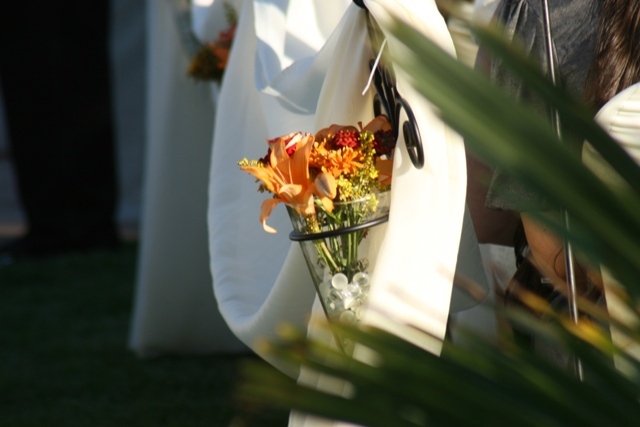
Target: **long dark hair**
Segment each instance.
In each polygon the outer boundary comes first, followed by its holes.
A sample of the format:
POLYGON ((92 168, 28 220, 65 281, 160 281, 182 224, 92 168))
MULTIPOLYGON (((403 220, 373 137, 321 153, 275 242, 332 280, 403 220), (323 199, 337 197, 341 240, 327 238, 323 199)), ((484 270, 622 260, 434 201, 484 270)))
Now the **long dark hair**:
POLYGON ((585 85, 584 98, 587 103, 598 109, 619 92, 640 80, 640 0, 602 0, 596 54, 595 59, 589 70, 585 85))

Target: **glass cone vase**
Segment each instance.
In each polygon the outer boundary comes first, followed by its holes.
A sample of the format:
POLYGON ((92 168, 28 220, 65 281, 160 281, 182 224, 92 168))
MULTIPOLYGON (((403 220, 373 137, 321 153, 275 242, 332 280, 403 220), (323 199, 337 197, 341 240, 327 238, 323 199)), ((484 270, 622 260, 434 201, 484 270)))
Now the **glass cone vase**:
MULTIPOLYGON (((387 221, 389 212, 389 192, 368 195, 358 200, 334 203, 334 209, 330 212, 325 211, 320 205, 316 205, 314 214, 305 213, 301 206, 286 205, 293 227, 290 239, 299 242, 317 293, 329 323, 338 321, 353 324, 360 323, 367 301, 378 246, 371 242, 370 233, 372 228, 387 221)), ((339 348, 349 353, 352 347, 349 342, 334 334, 339 348)))

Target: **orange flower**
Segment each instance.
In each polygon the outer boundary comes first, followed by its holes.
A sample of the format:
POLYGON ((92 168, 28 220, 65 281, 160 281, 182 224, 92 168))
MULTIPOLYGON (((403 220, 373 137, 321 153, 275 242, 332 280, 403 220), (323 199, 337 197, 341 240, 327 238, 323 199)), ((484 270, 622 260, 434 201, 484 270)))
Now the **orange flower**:
POLYGON ((329 127, 322 129, 316 133, 315 137, 316 141, 310 160, 311 166, 319 169, 323 172, 329 173, 336 178, 342 175, 349 175, 355 173, 359 168, 363 167, 364 155, 357 147, 343 146, 335 146, 333 140, 338 133, 347 133, 358 132, 357 128, 350 126, 346 126, 333 124, 329 127))
POLYGON ((333 198, 335 198, 337 186, 334 177, 327 174, 319 174, 312 183, 309 172, 309 159, 315 138, 309 134, 295 133, 278 138, 274 141, 269 141, 271 148, 268 164, 259 166, 244 165, 240 169, 255 176, 258 180, 262 181, 267 190, 273 193, 275 197, 264 201, 261 208, 260 220, 266 232, 274 233, 277 231, 265 223, 276 205, 283 202, 294 206, 301 214, 310 215, 315 213, 313 195, 317 196, 327 211, 333 211, 333 198), (287 148, 295 144, 297 149, 290 156, 287 152, 287 148))
POLYGON ((227 30, 220 31, 217 40, 209 44, 209 47, 211 51, 218 60, 217 65, 218 69, 222 70, 226 69, 233 39, 235 35, 236 25, 232 23, 227 30))
POLYGON ((381 131, 388 131, 392 130, 392 129, 387 117, 382 115, 376 117, 361 130, 364 131, 369 131, 375 134, 376 132, 381 131))
POLYGON ((364 155, 361 151, 353 149, 349 147, 343 147, 333 150, 327 148, 328 141, 322 141, 315 144, 314 149, 311 155, 310 162, 311 166, 319 169, 323 172, 329 173, 336 178, 342 175, 349 175, 355 173, 359 168, 363 167, 364 155))
POLYGON ((216 44, 211 44, 210 48, 212 52, 218 60, 218 62, 216 65, 218 69, 222 70, 226 69, 227 64, 230 53, 230 48, 216 44))

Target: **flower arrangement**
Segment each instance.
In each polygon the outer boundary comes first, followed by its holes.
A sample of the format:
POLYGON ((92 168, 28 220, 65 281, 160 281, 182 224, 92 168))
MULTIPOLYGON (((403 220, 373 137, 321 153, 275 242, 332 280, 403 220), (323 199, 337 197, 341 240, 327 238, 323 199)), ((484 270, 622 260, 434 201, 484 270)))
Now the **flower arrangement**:
POLYGON ((314 135, 300 132, 292 133, 269 140, 267 153, 262 159, 239 161, 240 169, 254 176, 260 184, 258 190, 274 195, 262 203, 259 217, 265 231, 275 234, 276 230, 266 223, 275 206, 285 203, 295 232, 308 238, 299 239, 309 268, 328 318, 356 321, 360 318, 359 310, 364 303, 369 285, 367 268, 369 264, 361 245, 369 232, 368 221, 388 214, 388 192, 391 182, 392 157, 396 139, 386 116, 378 116, 364 127, 360 122, 357 128, 353 126, 333 125, 321 130, 314 135))
POLYGON ((226 68, 238 21, 237 13, 233 7, 225 2, 224 6, 226 13, 226 19, 229 26, 224 30, 219 32, 218 38, 211 42, 203 44, 198 50, 192 60, 188 69, 188 75, 197 80, 220 82, 226 68))
MULTIPOLYGON (((264 230, 273 234, 277 231, 265 223, 274 207, 280 203, 285 203, 295 208, 298 213, 310 216, 320 213, 334 219, 334 203, 354 201, 373 196, 375 192, 387 191, 390 187, 393 148, 395 147, 395 140, 387 116, 379 116, 364 127, 360 124, 360 130, 352 126, 333 125, 320 131, 314 135, 299 132, 292 133, 269 140, 267 154, 263 158, 256 160, 244 159, 238 163, 242 170, 254 176, 260 183, 258 191, 270 193, 275 197, 263 201, 260 217, 264 230)), ((319 232, 322 220, 315 224, 310 224, 311 228, 307 232, 319 232)))

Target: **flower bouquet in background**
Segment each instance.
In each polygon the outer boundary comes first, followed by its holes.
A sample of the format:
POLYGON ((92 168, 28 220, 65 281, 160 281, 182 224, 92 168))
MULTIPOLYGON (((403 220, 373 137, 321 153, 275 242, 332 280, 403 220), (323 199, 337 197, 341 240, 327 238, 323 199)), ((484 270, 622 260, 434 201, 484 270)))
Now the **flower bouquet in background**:
POLYGON ((226 13, 226 19, 229 26, 224 30, 219 32, 218 38, 211 42, 203 44, 197 51, 190 64, 188 71, 188 75, 196 80, 220 82, 226 68, 238 20, 237 13, 233 7, 227 3, 223 3, 226 13))
MULTIPOLYGON (((370 246, 367 240, 370 228, 387 221, 389 210, 389 192, 391 181, 392 155, 395 144, 395 137, 386 116, 379 116, 364 127, 360 122, 359 127, 334 125, 321 130, 315 135, 304 133, 292 133, 268 141, 268 151, 264 158, 256 160, 243 159, 239 164, 242 170, 251 174, 260 182, 258 191, 273 194, 262 203, 260 219, 266 232, 276 232, 266 222, 275 206, 281 203, 286 205, 294 230, 290 235, 291 239, 300 243, 315 286, 328 320, 357 323, 361 318, 370 285, 371 259, 376 255, 369 252, 370 246)), ((344 350, 347 343, 338 339, 338 343, 344 350)))

